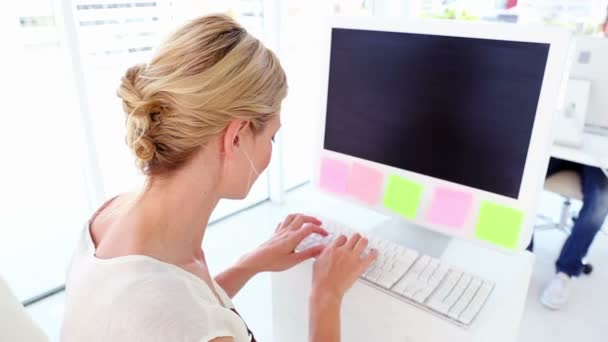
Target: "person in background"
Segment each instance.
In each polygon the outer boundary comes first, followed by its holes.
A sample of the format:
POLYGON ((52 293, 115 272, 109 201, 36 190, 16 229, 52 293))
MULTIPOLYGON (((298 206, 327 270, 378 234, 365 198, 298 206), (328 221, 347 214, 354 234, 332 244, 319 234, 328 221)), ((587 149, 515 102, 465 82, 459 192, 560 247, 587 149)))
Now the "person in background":
MULTIPOLYGON (((162 45, 149 63, 135 66, 127 71, 118 90, 126 117, 126 141, 147 181, 139 191, 119 195, 105 203, 85 225, 71 263, 66 282, 66 308, 61 337, 64 342, 126 341, 235 342, 255 341, 255 337, 238 314, 230 299, 257 273, 283 271, 315 256, 310 299, 310 342, 338 342, 340 338, 340 307, 344 294, 377 256, 377 251, 365 252, 368 242, 358 234, 336 237, 329 245, 295 251, 301 241, 312 234, 327 235, 320 221, 313 217, 298 214, 289 216, 279 224, 270 240, 244 256, 231 267, 214 277, 210 274, 205 253, 202 247, 209 219, 220 199, 243 199, 270 161, 274 136, 280 128, 280 105, 287 92, 286 76, 276 56, 243 28, 227 16, 213 15, 195 19, 179 29, 162 45)), ((260 223, 251 221, 246 229, 253 229, 260 223)))
MULTIPOLYGON (((548 169, 547 177, 563 170, 572 170, 578 173, 581 177, 583 197, 583 205, 571 231, 564 244, 560 254, 555 264, 556 268, 556 275, 550 282, 541 295, 540 302, 549 309, 558 310, 566 304, 571 295, 574 278, 582 274, 584 267, 584 260, 595 237, 600 230, 608 213, 608 179, 601 169, 594 167, 551 158, 548 169)), ((533 251, 534 241, 534 236, 527 250, 533 251)))
POLYGON ((607 13, 606 18, 603 24, 602 25, 602 29, 604 36, 608 38, 608 7, 607 9, 607 13))

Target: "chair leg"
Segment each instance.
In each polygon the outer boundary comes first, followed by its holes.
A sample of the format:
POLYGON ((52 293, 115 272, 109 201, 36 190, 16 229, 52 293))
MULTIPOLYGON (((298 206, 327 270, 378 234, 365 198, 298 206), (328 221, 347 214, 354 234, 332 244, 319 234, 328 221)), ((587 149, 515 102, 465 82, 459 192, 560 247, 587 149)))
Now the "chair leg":
POLYGON ((562 206, 562 208, 560 216, 560 220, 558 224, 558 229, 559 229, 568 234, 570 234, 571 231, 570 226, 570 220, 572 219, 571 212, 571 202, 569 198, 566 198, 562 206))
POLYGON ((536 223, 534 227, 535 230, 540 231, 551 229, 559 229, 559 223, 555 222, 554 218, 545 215, 539 214, 538 216, 537 214, 537 219, 536 223))

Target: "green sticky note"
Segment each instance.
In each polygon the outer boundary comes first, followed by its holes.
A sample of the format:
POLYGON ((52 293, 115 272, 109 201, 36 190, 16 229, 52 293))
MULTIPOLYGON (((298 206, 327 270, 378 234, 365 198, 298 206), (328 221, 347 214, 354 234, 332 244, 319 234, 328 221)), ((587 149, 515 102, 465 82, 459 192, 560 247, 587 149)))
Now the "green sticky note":
POLYGON ((518 210, 501 205, 489 202, 482 202, 476 229, 476 237, 482 240, 513 250, 516 248, 522 228, 524 217, 523 212, 518 210))
POLYGON ((392 210, 397 213, 411 219, 415 218, 421 201, 423 190, 423 186, 420 184, 395 175, 390 175, 384 196, 383 202, 385 207, 392 210))

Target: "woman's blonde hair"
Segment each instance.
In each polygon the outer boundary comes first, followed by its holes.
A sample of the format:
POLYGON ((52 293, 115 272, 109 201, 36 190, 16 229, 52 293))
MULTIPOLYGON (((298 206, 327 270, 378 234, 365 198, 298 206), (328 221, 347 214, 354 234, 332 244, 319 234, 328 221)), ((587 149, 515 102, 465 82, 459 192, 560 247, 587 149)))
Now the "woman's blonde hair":
POLYGON ((117 94, 123 100, 123 108, 126 115, 126 142, 135 155, 138 167, 147 175, 174 169, 185 163, 201 146, 205 146, 212 137, 222 132, 233 119, 243 119, 249 121, 254 131, 263 129, 266 123, 279 112, 281 102, 287 93, 286 77, 276 55, 227 15, 210 15, 193 20, 176 31, 159 49, 149 64, 141 64, 130 68, 123 77, 117 94))

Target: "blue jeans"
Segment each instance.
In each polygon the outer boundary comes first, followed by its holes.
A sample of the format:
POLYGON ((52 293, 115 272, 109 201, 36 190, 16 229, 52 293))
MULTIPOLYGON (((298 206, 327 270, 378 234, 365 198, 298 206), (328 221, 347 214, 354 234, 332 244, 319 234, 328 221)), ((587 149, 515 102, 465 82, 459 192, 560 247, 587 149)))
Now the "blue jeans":
MULTIPOLYGON (((551 158, 547 174, 548 177, 559 171, 566 170, 573 170, 581 174, 583 198, 583 206, 575 222, 570 235, 567 239, 563 246, 559 257, 556 263, 556 268, 557 272, 562 272, 570 276, 578 276, 582 273, 583 267, 583 260, 587 253, 596 235, 601 228, 605 219, 608 214, 608 179, 599 168, 579 164, 551 158)), ((534 243, 533 237, 528 250, 532 251, 534 243)))

